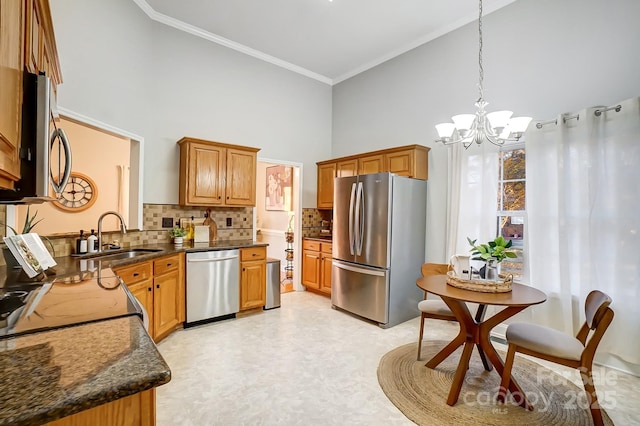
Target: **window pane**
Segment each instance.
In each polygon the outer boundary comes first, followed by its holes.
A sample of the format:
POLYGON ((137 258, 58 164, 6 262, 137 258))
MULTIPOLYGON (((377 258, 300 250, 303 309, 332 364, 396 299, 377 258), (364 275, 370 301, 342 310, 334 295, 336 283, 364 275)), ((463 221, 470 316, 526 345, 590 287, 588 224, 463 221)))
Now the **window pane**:
POLYGON ((506 211, 520 211, 525 210, 525 181, 518 181, 516 182, 505 182, 502 187, 503 193, 503 204, 502 209, 506 211))
POLYGON ((518 150, 507 151, 502 153, 503 157, 503 180, 525 179, 525 149, 516 149, 518 150))
POLYGON ((522 277, 523 263, 524 220, 523 216, 513 215, 515 216, 498 216, 498 225, 499 235, 502 235, 506 240, 511 240, 512 244, 510 251, 514 252, 517 256, 517 258, 507 258, 501 262, 501 273, 509 274, 513 274, 515 280, 516 279, 522 277))

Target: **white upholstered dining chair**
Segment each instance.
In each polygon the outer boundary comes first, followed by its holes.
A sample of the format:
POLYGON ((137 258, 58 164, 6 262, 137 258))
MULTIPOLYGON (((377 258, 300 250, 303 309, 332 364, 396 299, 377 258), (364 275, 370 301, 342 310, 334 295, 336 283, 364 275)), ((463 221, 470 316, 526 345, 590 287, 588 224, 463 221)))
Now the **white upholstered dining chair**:
MULTIPOLYGON (((417 355, 417 360, 420 360, 422 342, 423 338, 425 318, 452 321, 457 321, 455 317, 447 305, 442 300, 436 299, 427 299, 427 291, 424 294, 424 300, 419 302, 418 307, 421 312, 420 326, 417 355)), ((431 275, 445 275, 449 269, 449 265, 445 264, 429 263, 424 263, 421 268, 421 273, 424 278, 431 275)))
POLYGON ((614 312, 609 306, 612 301, 610 297, 601 291, 595 290, 589 293, 585 302, 585 314, 586 320, 575 337, 548 327, 526 323, 514 323, 507 326, 506 337, 509 345, 498 396, 499 401, 504 402, 511 377, 511 373, 516 351, 525 354, 570 367, 578 369, 582 379, 594 425, 599 426, 603 425, 603 420, 594 385, 592 371, 593 359, 598 345, 614 316, 614 312))

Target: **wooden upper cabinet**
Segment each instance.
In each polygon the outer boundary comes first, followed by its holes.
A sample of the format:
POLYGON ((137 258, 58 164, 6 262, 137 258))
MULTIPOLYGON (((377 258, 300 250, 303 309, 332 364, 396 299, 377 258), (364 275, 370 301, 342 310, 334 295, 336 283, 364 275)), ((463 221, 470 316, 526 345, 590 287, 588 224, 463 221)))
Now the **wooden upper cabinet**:
POLYGON ((328 209, 333 208, 333 189, 334 185, 333 178, 383 172, 389 172, 399 175, 424 180, 428 179, 428 153, 430 148, 418 145, 412 145, 371 152, 316 163, 318 170, 317 195, 317 209, 328 209))
POLYGON ((180 147, 180 164, 179 201, 181 205, 206 206, 255 206, 257 152, 259 149, 219 143, 190 138, 182 138, 178 143, 180 147))
POLYGON ((23 90, 23 72, 25 68, 32 73, 44 72, 51 77, 54 89, 62 82, 50 10, 48 0, 1 0, 0 5, 0 188, 14 189, 14 183, 20 179, 20 156, 23 90))
POLYGON ((336 176, 336 162, 331 162, 333 163, 318 164, 317 173, 318 171, 317 182, 317 209, 329 209, 333 208, 333 201, 334 179, 336 176))
POLYGON ((227 151, 226 182, 226 204, 234 206, 254 206, 256 193, 256 152, 229 148, 227 151))
POLYGON ((1 0, 0 5, 0 188, 14 189, 14 182, 20 178, 20 161, 19 154, 22 110, 23 80, 24 15, 23 0, 1 0))
POLYGON ((365 174, 378 173, 386 170, 385 167, 384 154, 375 154, 377 155, 364 156, 358 159, 359 168, 358 170, 358 174, 365 174))
POLYGON ((25 32, 26 36, 25 53, 25 66, 28 71, 32 73, 43 72, 50 77, 55 91, 57 87, 62 81, 60 68, 49 4, 49 0, 26 0, 27 12, 27 16, 25 32))
POLYGON ((336 177, 345 177, 356 176, 358 173, 358 159, 349 159, 351 160, 340 161, 336 163, 336 177))
POLYGON ((410 149, 395 151, 385 154, 385 169, 390 172, 403 176, 426 180, 428 171, 427 166, 427 156, 428 148, 416 146, 410 149))

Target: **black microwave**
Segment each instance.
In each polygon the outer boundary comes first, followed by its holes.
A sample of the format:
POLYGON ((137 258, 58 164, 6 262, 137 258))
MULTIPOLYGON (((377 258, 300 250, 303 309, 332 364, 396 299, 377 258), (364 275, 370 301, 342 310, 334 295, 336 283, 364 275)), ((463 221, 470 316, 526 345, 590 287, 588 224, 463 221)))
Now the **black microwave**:
POLYGON ((20 153, 20 179, 15 184, 13 190, 0 189, 0 204, 35 204, 53 200, 52 193, 60 194, 67 183, 71 170, 71 149, 64 130, 58 127, 59 116, 57 114, 56 104, 50 78, 43 74, 36 74, 25 72, 23 78, 23 96, 20 153), (51 158, 56 158, 55 164, 51 164, 51 158))

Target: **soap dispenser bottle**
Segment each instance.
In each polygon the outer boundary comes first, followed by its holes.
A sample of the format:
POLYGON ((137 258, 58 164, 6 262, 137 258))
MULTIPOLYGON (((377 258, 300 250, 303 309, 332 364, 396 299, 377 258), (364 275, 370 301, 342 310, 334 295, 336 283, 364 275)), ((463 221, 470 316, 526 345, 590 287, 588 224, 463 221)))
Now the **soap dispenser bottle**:
POLYGON ((80 229, 80 236, 76 241, 76 253, 79 254, 86 254, 87 252, 87 240, 85 236, 84 238, 84 231, 80 229))
POLYGON ((95 234, 95 230, 91 228, 91 233, 89 237, 87 237, 87 252, 90 253, 96 253, 98 250, 98 245, 97 241, 98 239, 96 235, 95 234))

